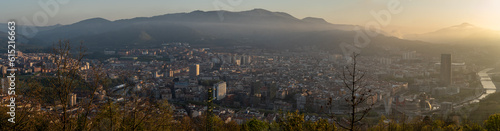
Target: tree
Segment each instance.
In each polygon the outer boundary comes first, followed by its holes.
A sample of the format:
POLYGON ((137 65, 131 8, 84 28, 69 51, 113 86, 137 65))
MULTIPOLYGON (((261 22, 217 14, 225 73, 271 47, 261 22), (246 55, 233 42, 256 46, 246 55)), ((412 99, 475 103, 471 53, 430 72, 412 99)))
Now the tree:
POLYGON ((195 128, 195 124, 193 124, 191 118, 187 116, 183 117, 180 121, 179 125, 173 127, 173 129, 174 131, 177 130, 187 131, 188 130, 194 130, 195 128))
POLYGON ((482 131, 484 130, 482 126, 479 124, 473 122, 468 119, 466 119, 461 123, 463 124, 461 124, 464 131, 482 131))
POLYGON ((471 124, 467 124, 463 125, 463 130, 466 131, 482 131, 484 130, 482 126, 476 123, 469 123, 471 124))
POLYGON ((100 107, 99 111, 95 117, 94 116, 93 123, 94 123, 91 128, 94 130, 107 130, 111 131, 115 130, 115 128, 120 126, 119 123, 119 122, 121 118, 121 113, 119 113, 119 106, 115 104, 109 99, 108 98, 108 102, 104 105, 100 107))
POLYGON ((254 118, 255 119, 252 119, 248 121, 244 124, 241 126, 243 126, 243 130, 246 131, 265 131, 269 129, 269 124, 263 121, 258 120, 254 118))
POLYGON ((88 117, 91 113, 94 102, 95 95, 99 89, 101 87, 108 84, 106 84, 109 79, 108 80, 105 73, 104 72, 104 68, 103 70, 102 65, 95 63, 92 64, 95 66, 91 66, 89 70, 88 70, 84 73, 87 77, 89 81, 87 83, 87 94, 89 94, 88 100, 86 101, 82 101, 80 107, 84 109, 84 111, 79 114, 78 117, 77 126, 77 130, 85 130, 91 127, 87 126, 89 125, 88 117))
POLYGON ((212 117, 213 117, 213 100, 214 100, 212 92, 213 92, 213 88, 211 87, 209 87, 207 93, 207 103, 206 120, 206 126, 205 126, 207 131, 212 131, 214 130, 213 123, 214 125, 214 121, 212 117))
POLYGON ((57 122, 59 121, 55 128, 61 130, 73 130, 76 128, 74 122, 69 116, 71 112, 67 111, 69 106, 67 106, 69 102, 68 98, 78 84, 80 69, 81 62, 84 56, 85 50, 81 45, 77 53, 73 55, 71 45, 69 41, 59 41, 58 44, 54 45, 50 58, 53 62, 55 66, 56 70, 55 74, 55 78, 49 81, 51 87, 56 100, 58 100, 62 106, 62 114, 56 111, 56 114, 50 116, 58 116, 57 122))
POLYGON ((314 122, 309 121, 305 123, 305 129, 311 131, 332 131, 336 130, 336 128, 335 124, 328 122, 328 120, 326 119, 320 119, 314 122))
POLYGON ((151 120, 153 116, 152 115, 154 111, 149 102, 140 98, 132 97, 132 100, 124 104, 124 105, 123 109, 127 109, 123 111, 122 110, 123 115, 120 128, 117 130, 145 130, 147 122, 147 121, 151 120))
MULTIPOLYGON (((154 106, 152 114, 153 116, 146 122, 147 124, 146 125, 148 128, 148 130, 168 130, 172 128, 173 128, 173 115, 172 117, 173 112, 167 100, 160 100, 159 102, 152 104, 154 106)), ((151 106, 146 106, 149 107, 151 106)))
POLYGON ((242 130, 240 125, 237 125, 239 124, 235 121, 231 121, 227 123, 223 123, 225 122, 221 120, 222 123, 224 128, 223 130, 232 131, 237 131, 242 130))
POLYGON ((365 72, 359 69, 358 64, 357 57, 358 59, 359 54, 353 53, 351 61, 345 66, 343 68, 340 78, 342 82, 341 88, 342 87, 347 90, 347 95, 345 99, 350 109, 348 112, 349 117, 340 121, 336 121, 339 126, 345 129, 350 131, 357 130, 361 122, 369 112, 373 106, 374 102, 368 102, 373 95, 371 89, 366 88, 366 84, 364 80, 365 76, 365 72))
POLYGON ((500 131, 500 114, 492 114, 494 115, 490 115, 486 121, 485 119, 484 125, 486 130, 491 131, 500 131))
POLYGON ((285 116, 279 120, 279 125, 281 129, 281 130, 288 131, 294 131, 303 130, 303 125, 305 121, 304 120, 304 115, 299 113, 298 109, 297 111, 293 112, 290 112, 285 115, 287 116, 285 116))

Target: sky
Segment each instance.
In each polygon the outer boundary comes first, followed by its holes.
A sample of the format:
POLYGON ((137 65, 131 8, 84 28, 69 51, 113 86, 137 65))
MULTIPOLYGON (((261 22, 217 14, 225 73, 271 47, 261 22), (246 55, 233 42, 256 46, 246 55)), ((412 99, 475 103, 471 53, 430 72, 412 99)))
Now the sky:
MULTIPOLYGON (((35 24, 33 17, 48 14, 45 19, 38 17, 38 25, 71 24, 86 19, 98 17, 104 18, 109 20, 128 19, 136 17, 147 17, 171 13, 190 12, 195 10, 210 11, 215 10, 242 11, 257 8, 280 12, 286 12, 300 19, 307 17, 316 17, 323 18, 331 23, 338 24, 367 25, 367 23, 378 20, 371 15, 371 11, 377 12, 389 9, 387 5, 393 2, 399 2, 402 9, 401 13, 391 14, 391 19, 386 26, 380 27, 387 32, 407 34, 431 32, 443 28, 464 23, 469 23, 480 27, 497 30, 500 30, 500 0, 140 0, 32 0, 11 0, 7 2, 3 1, 0 7, 0 23, 4 23, 11 19, 22 22, 23 18, 30 22, 26 25, 35 24), (57 5, 58 11, 51 13, 46 12, 39 3, 61 1, 57 5)), ((49 7, 54 10, 54 5, 49 7)))

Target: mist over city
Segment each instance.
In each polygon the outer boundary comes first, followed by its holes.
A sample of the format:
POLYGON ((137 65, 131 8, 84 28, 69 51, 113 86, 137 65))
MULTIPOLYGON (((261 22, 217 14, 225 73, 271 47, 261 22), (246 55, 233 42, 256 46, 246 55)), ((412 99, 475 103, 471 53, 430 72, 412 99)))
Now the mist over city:
POLYGON ((324 0, 311 1, 285 0, 266 1, 262 0, 125 1, 21 0, 3 2, 0 6, 0 41, 5 46, 0 46, 1 101, 0 112, 0 130, 123 130, 250 131, 322 131, 395 130, 399 131, 456 130, 471 131, 500 129, 500 94, 496 92, 500 82, 500 1, 492 0, 470 1, 466 0, 446 1, 416 0, 354 0, 350 1, 324 0))

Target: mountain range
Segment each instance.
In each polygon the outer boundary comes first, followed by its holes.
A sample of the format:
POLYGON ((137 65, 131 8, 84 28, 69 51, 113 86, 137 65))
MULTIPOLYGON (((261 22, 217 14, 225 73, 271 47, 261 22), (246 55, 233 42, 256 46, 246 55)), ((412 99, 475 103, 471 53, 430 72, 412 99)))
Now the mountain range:
POLYGON ((290 36, 300 36, 305 35, 309 32, 338 30, 345 31, 352 29, 352 25, 341 25, 331 24, 320 18, 312 18, 298 19, 286 13, 280 12, 273 12, 261 9, 254 9, 254 10, 238 12, 218 11, 195 11, 188 13, 181 13, 169 14, 151 17, 141 17, 130 19, 111 21, 101 18, 94 18, 85 20, 69 25, 62 26, 49 30, 40 31, 32 38, 42 40, 37 42, 43 44, 49 44, 60 39, 67 39, 81 41, 91 46, 96 45, 105 46, 128 45, 149 45, 160 44, 163 42, 188 42, 197 45, 218 45, 247 44, 251 45, 262 44, 280 45, 288 41, 284 38, 295 38, 290 36), (218 14, 223 14, 221 18, 218 14))
MULTIPOLYGON (((246 45, 259 47, 278 48, 287 49, 304 46, 318 46, 322 49, 340 53, 339 44, 343 42, 349 43, 353 43, 356 33, 353 29, 355 25, 332 24, 321 18, 308 17, 303 19, 299 19, 289 14, 282 12, 274 12, 262 9, 255 9, 251 10, 238 12, 222 11, 195 11, 187 13, 178 13, 168 14, 150 17, 140 17, 129 19, 124 19, 112 21, 101 18, 94 18, 83 20, 73 24, 42 27, 36 27, 40 30, 34 36, 22 37, 27 39, 24 44, 38 46, 49 46, 55 43, 59 40, 69 40, 73 43, 80 43, 81 40, 87 48, 99 50, 106 48, 154 47, 169 42, 187 42, 194 46, 204 47, 223 46, 246 45)), ((367 47, 365 52, 377 52, 387 47, 411 48, 423 49, 430 44, 428 40, 430 35, 414 35, 413 39, 400 39, 383 33, 376 37, 370 38, 371 44, 367 47)), ((444 34, 447 32, 460 32, 458 31, 449 31, 447 29, 428 34, 444 34)), ((6 40, 0 37, 0 42, 6 40)), ((0 36, 5 35, 0 32, 0 36)))
POLYGON ((408 35, 404 36, 405 39, 426 41, 434 43, 453 44, 500 44, 500 31, 496 31, 479 27, 468 23, 462 23, 462 24, 440 29, 436 31, 422 34, 418 34, 408 35))

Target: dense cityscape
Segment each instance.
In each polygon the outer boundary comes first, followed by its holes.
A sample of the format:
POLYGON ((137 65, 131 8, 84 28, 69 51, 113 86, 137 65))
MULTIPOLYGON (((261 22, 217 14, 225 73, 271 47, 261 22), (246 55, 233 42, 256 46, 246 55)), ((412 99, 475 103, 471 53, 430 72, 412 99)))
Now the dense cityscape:
POLYGON ((0 19, 0 43, 4 43, 0 55, 0 99, 0 130, 113 131, 159 130, 214 131, 324 131, 328 130, 341 131, 393 131, 467 131, 500 130, 500 93, 496 91, 500 84, 500 32, 498 12, 500 3, 493 1, 408 1, 388 0, 366 1, 286 1, 246 1, 214 0, 210 2, 161 1, 153 2, 120 1, 116 2, 41 0, 37 2, 16 1, 8 2, 9 7, 3 7, 0 19), (23 10, 13 9, 22 4, 23 10))
MULTIPOLYGON (((279 51, 253 48, 249 46, 236 46, 229 49, 191 48, 188 43, 163 43, 162 48, 150 49, 131 49, 105 50, 99 53, 105 56, 102 63, 95 59, 82 59, 78 69, 81 73, 80 78, 85 81, 90 82, 90 71, 92 67, 99 66, 103 68, 104 77, 112 82, 105 85, 100 85, 95 92, 76 91, 69 93, 67 105, 57 104, 62 102, 54 100, 49 104, 37 103, 21 96, 17 98, 19 102, 18 107, 35 107, 31 110, 46 111, 61 111, 63 106, 67 107, 70 113, 77 113, 85 109, 81 107, 86 101, 93 100, 90 110, 94 113, 99 112, 99 107, 109 102, 124 104, 134 99, 139 100, 169 100, 173 114, 177 120, 187 117, 196 118, 205 113, 207 109, 205 105, 208 89, 212 88, 214 101, 218 105, 212 112, 226 122, 233 121, 240 125, 249 120, 254 119, 271 122, 275 120, 280 116, 279 112, 288 112, 297 110, 307 114, 304 119, 314 121, 322 118, 332 120, 335 116, 339 116, 350 109, 344 98, 349 96, 340 79, 342 67, 348 62, 345 56, 324 51, 316 52, 314 48, 301 48, 279 51), (212 85, 203 84, 212 81, 212 85), (92 93, 95 98, 90 99, 92 93)), ((463 62, 453 62, 450 53, 435 57, 424 57, 416 51, 393 50, 388 54, 396 54, 388 56, 362 56, 359 60, 359 68, 370 74, 365 78, 367 87, 374 92, 365 103, 373 105, 373 120, 378 120, 379 115, 392 116, 404 115, 393 120, 412 119, 418 117, 437 114, 446 116, 459 111, 471 112, 474 108, 462 110, 461 106, 466 106, 486 93, 481 84, 481 78, 477 75, 481 67, 467 64, 463 62)), ((55 56, 48 53, 26 53, 18 52, 18 60, 16 64, 23 77, 49 77, 57 71, 57 64, 53 62, 55 56)), ((3 97, 7 95, 8 79, 3 77, 2 81, 3 97)), ((9 75, 5 64, 2 68, 2 74, 9 75)), ((4 97, 4 101, 8 101, 8 97, 4 97)))

